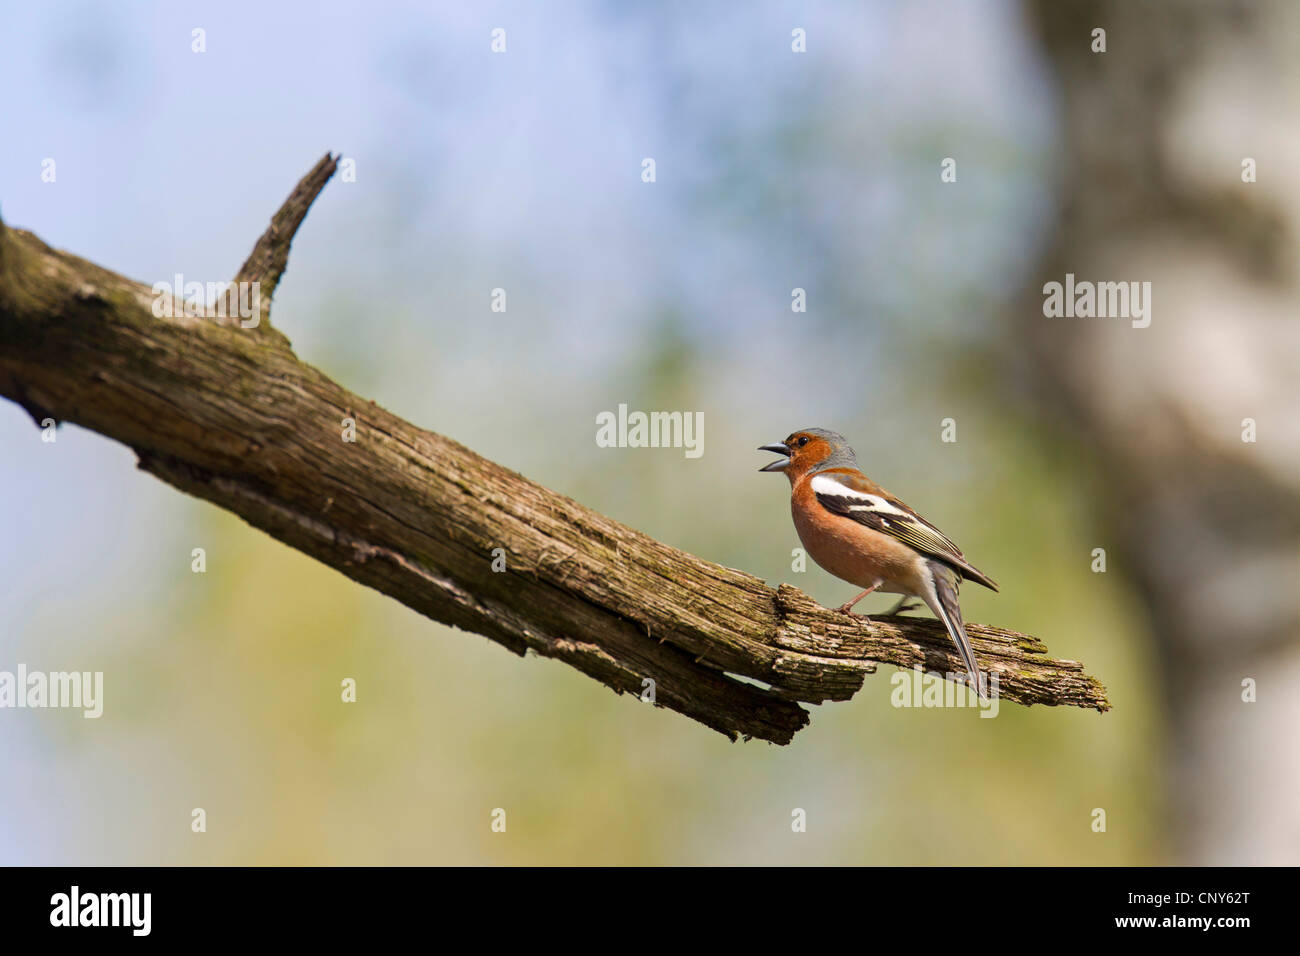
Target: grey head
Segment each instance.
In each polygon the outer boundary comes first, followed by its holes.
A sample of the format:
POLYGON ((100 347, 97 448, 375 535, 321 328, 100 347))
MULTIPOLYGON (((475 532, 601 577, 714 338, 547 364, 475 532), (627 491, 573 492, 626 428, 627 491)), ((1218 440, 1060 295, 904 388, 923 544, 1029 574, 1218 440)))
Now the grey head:
POLYGON ((855 454, 844 436, 837 432, 821 428, 811 427, 797 430, 781 442, 760 446, 760 450, 768 451, 787 456, 785 460, 774 462, 760 469, 760 471, 786 471, 793 459, 799 471, 790 471, 791 475, 807 470, 811 474, 833 468, 858 468, 855 454), (811 469, 807 469, 809 462, 816 462, 811 469))
POLYGON ((802 433, 822 438, 833 448, 832 453, 811 471, 814 473, 834 468, 859 468, 854 450, 850 447, 846 438, 840 433, 826 429, 812 427, 799 430, 796 434, 802 433))

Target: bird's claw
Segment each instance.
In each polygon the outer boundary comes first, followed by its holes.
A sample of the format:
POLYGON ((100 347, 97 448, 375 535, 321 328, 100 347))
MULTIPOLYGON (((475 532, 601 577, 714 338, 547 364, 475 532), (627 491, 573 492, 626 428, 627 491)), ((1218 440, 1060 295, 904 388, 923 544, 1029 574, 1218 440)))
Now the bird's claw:
POLYGON ((886 613, 890 616, 901 615, 920 608, 922 604, 909 598, 905 598, 901 600, 892 608, 886 613))
POLYGON ((852 611, 852 604, 846 604, 840 606, 837 610, 838 612, 850 617, 855 617, 862 622, 871 623, 871 619, 866 615, 854 614, 852 611))

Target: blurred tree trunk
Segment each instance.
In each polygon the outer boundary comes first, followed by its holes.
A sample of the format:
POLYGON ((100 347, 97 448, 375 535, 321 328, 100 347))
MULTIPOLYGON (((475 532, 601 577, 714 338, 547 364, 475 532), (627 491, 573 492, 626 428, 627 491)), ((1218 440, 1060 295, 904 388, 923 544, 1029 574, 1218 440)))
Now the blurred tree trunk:
POLYGON ((1288 3, 1070 3, 1030 0, 1030 21, 1056 75, 1060 98, 1059 219, 1016 312, 1012 348, 1044 408, 1072 431, 1095 468, 1103 517, 1097 544, 1139 584, 1160 649, 1168 718, 1172 853, 1184 863, 1296 864, 1300 855, 1300 512, 1300 292, 1294 279, 1300 216, 1298 128, 1300 5, 1288 3), (1152 282, 1151 325, 1138 329, 1125 319, 1044 317, 1044 282, 1064 282, 1067 271, 1079 280, 1152 282), (1093 29, 1106 30, 1106 53, 1092 52, 1093 29), (1258 683, 1258 703, 1242 701, 1247 677, 1258 683), (1258 182, 1243 182, 1243 160, 1256 161, 1258 182), (1254 419, 1258 441, 1243 440, 1244 419, 1254 419))

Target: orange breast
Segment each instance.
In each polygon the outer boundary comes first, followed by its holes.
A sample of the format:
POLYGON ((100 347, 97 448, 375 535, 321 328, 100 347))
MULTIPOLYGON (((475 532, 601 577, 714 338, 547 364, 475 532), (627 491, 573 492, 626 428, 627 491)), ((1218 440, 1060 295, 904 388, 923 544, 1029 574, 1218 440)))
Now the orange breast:
POLYGON ((793 486, 791 504, 794 524, 803 546, 816 563, 832 574, 861 588, 868 588, 880 580, 882 592, 915 594, 918 586, 917 553, 896 539, 868 528, 852 519, 829 512, 817 502, 808 477, 803 475, 793 486))

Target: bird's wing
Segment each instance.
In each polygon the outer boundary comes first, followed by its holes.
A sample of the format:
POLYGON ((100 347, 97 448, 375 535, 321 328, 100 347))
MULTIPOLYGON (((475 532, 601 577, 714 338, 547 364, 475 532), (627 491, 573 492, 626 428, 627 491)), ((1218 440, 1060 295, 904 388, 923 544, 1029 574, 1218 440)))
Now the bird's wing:
POLYGON ((835 470, 814 475, 811 485, 818 502, 829 511, 849 518, 879 532, 890 535, 922 554, 939 560, 953 567, 964 577, 975 581, 993 590, 998 590, 996 583, 970 564, 956 545, 933 525, 910 508, 859 473, 835 470))

